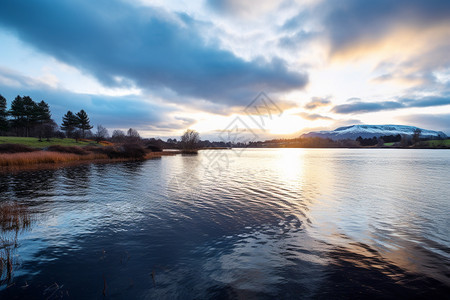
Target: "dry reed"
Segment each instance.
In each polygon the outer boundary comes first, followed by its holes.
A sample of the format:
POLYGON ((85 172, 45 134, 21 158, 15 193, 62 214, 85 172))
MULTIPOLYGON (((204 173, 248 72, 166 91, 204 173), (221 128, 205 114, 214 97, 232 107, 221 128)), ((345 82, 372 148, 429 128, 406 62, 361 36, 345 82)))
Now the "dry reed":
POLYGON ((166 151, 162 152, 163 151, 159 152, 150 152, 146 154, 144 158, 147 159, 156 158, 160 158, 162 156, 169 156, 176 155, 182 153, 179 151, 166 151))
POLYGON ((28 211, 27 207, 14 202, 2 202, 0 205, 0 283, 10 282, 13 276, 13 269, 17 262, 13 253, 18 245, 18 233, 31 227, 32 219, 28 211))
POLYGON ((61 163, 75 161, 91 160, 102 159, 108 159, 107 155, 99 153, 92 153, 85 155, 81 155, 70 153, 65 153, 46 151, 38 151, 36 152, 24 153, 4 154, 0 154, 0 166, 4 167, 17 166, 22 166, 35 164, 56 163, 61 163))

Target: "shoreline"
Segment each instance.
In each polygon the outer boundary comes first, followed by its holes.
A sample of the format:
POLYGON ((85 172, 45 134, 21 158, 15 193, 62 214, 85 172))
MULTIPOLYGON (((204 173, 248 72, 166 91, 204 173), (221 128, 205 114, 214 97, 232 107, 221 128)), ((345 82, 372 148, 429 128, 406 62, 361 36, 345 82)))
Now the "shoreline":
POLYGON ((142 159, 130 158, 109 158, 103 154, 93 154, 83 155, 67 153, 43 151, 35 151, 37 152, 24 153, 0 154, 0 174, 47 169, 56 169, 74 166, 78 165, 95 163, 101 164, 138 161, 143 161, 160 158, 164 156, 172 156, 181 154, 181 151, 172 151, 148 152, 142 159), (23 156, 31 156, 36 160, 25 161, 22 157, 18 159, 19 156, 23 156))

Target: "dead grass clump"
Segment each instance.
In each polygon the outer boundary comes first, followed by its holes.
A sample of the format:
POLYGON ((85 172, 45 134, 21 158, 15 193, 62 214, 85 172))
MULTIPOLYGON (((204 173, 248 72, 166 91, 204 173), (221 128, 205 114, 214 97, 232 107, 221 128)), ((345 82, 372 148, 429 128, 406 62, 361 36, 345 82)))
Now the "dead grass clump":
POLYGON ((36 151, 38 152, 22 153, 8 154, 4 154, 0 155, 0 166, 6 167, 13 166, 23 166, 35 164, 56 163, 60 163, 85 160, 106 159, 106 155, 98 153, 92 153, 84 155, 80 155, 72 153, 65 153, 46 151, 36 151))
POLYGON ((0 153, 20 153, 33 152, 38 150, 24 145, 18 144, 0 144, 0 153))
POLYGON ((0 283, 2 284, 5 282, 9 283, 13 276, 13 266, 18 264, 17 263, 14 258, 13 252, 17 248, 18 242, 18 233, 31 227, 32 220, 30 214, 26 206, 20 205, 14 202, 4 202, 0 204, 0 283))
POLYGON ((112 146, 115 144, 108 141, 100 141, 99 144, 103 146, 112 146))
POLYGON ((0 229, 2 232, 9 231, 15 231, 17 232, 23 229, 28 228, 31 224, 31 219, 28 211, 25 206, 14 203, 7 202, 0 204, 0 229))

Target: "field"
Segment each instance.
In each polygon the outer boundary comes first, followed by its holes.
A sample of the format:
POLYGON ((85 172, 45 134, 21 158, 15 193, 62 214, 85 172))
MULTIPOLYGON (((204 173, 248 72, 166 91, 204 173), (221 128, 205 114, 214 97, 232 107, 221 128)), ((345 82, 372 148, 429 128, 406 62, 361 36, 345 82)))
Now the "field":
POLYGON ((450 139, 445 139, 447 140, 430 140, 425 142, 428 146, 435 147, 450 147, 450 139))
POLYGON ((13 144, 20 144, 28 146, 34 148, 45 148, 52 145, 71 146, 85 146, 89 145, 94 146, 99 145, 95 141, 89 140, 80 141, 76 142, 75 139, 65 138, 64 139, 54 138, 50 139, 50 142, 46 141, 46 139, 42 139, 42 142, 37 139, 39 138, 31 137, 10 137, 0 136, 0 144, 4 144, 8 143, 13 144))

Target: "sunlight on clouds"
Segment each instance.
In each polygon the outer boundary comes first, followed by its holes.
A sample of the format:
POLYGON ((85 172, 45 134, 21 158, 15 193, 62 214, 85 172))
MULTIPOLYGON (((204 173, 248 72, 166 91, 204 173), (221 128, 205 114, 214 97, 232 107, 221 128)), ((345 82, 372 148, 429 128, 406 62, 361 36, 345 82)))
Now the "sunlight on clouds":
POLYGON ((422 53, 424 49, 430 46, 436 46, 437 43, 447 43, 447 39, 450 35, 450 27, 448 22, 438 26, 421 29, 417 28, 400 26, 391 30, 388 35, 377 40, 366 40, 362 40, 350 45, 347 47, 332 54, 332 59, 348 61, 355 60, 372 55, 381 58, 394 58, 403 59, 406 57, 422 53))
MULTIPOLYGON (((135 95, 142 105, 158 104, 174 112, 164 123, 142 125, 146 135, 176 136, 182 133, 182 124, 203 133, 223 131, 236 117, 241 117, 252 130, 257 128, 243 111, 243 106, 252 101, 251 93, 258 89, 264 90, 284 112, 281 117, 265 121, 265 133, 274 136, 293 136, 305 130, 318 128, 331 129, 347 122, 362 122, 368 124, 382 124, 403 122, 396 116, 422 112, 430 113, 448 110, 448 106, 428 108, 401 108, 370 113, 363 112, 335 114, 332 108, 357 97, 362 102, 394 102, 403 97, 413 99, 423 96, 446 96, 450 79, 448 52, 450 36, 450 21, 439 15, 428 20, 427 12, 417 12, 394 15, 383 15, 382 9, 376 14, 362 10, 351 1, 337 4, 320 0, 278 0, 274 1, 200 0, 185 2, 178 0, 121 0, 113 14, 121 15, 130 27, 131 31, 122 31, 121 24, 91 20, 94 27, 101 23, 106 26, 97 28, 103 37, 114 36, 97 41, 112 45, 111 51, 119 50, 113 60, 104 59, 104 53, 88 46, 73 51, 60 45, 67 35, 61 35, 55 45, 58 59, 35 42, 40 31, 24 30, 12 23, 10 28, 23 31, 22 36, 5 27, 0 28, 0 43, 4 45, 0 59, 0 83, 20 92, 30 88, 97 96, 111 96, 126 102, 135 95), (156 25, 173 32, 172 40, 161 53, 161 57, 174 54, 159 71, 153 68, 160 63, 144 65, 152 56, 153 42, 150 38, 142 49, 137 44, 121 43, 123 33, 131 34, 134 40, 144 42, 155 33, 143 24, 153 18, 156 25), (330 99, 326 105, 304 106, 314 99, 330 99), (177 39, 180 31, 199 39, 189 44, 191 40, 177 39), (327 9, 338 12, 337 21, 329 23, 327 9), (142 17, 142 23, 122 15, 122 10, 128 10, 129 15, 142 17), (239 90, 242 86, 246 87, 244 96, 227 92, 239 90), (64 60, 64 55, 58 56, 61 51, 80 60, 64 60), (307 74, 309 81, 305 87, 306 79, 300 82, 300 74, 307 74), (183 46, 171 48, 172 42, 178 42, 183 46), (297 80, 299 84, 282 85, 297 80), (200 57, 197 62, 184 64, 200 57), (181 52, 189 46, 192 51, 181 52), (178 116, 190 121, 184 123, 178 116), (158 77, 159 72, 169 75, 158 77), (340 18, 346 11, 349 16, 340 18), (26 39, 27 34, 34 39, 26 39)), ((88 29, 80 35, 96 42, 88 29)), ((48 47, 55 41, 44 35, 42 39, 48 47)), ((88 8, 80 5, 80 12, 89 12, 88 8)), ((412 5, 410 9, 420 9, 422 5, 412 5)), ((80 45, 67 42, 72 48, 80 45)), ((405 13, 407 5, 399 9, 405 13)))
POLYGON ((276 135, 285 135, 292 134, 300 130, 305 127, 310 126, 311 121, 308 121, 300 117, 291 115, 282 115, 281 117, 273 119, 274 120, 270 121, 267 127, 269 132, 276 135))
MULTIPOLYGON (((262 129, 247 115, 234 114, 229 116, 221 116, 201 113, 188 116, 199 121, 190 127, 200 132, 220 132, 226 130, 235 119, 239 118, 240 121, 239 126, 243 129, 249 129, 259 134, 272 135, 278 135, 279 137, 296 136, 296 133, 301 132, 306 128, 329 126, 333 123, 333 121, 324 119, 310 120, 305 119, 297 115, 289 114, 285 113, 279 117, 277 116, 267 117, 269 116, 263 116, 263 127, 262 129)), ((251 116, 258 121, 260 120, 261 116, 251 116)))
POLYGON ((431 62, 436 59, 429 52, 433 49, 445 46, 450 38, 450 24, 446 21, 443 25, 422 29, 407 27, 399 27, 391 30, 389 35, 381 39, 374 41, 360 41, 348 47, 333 54, 331 58, 333 62, 344 62, 342 63, 365 61, 370 61, 378 63, 373 70, 379 72, 390 71, 401 65, 402 72, 406 74, 410 74, 418 71, 422 68, 424 63, 432 64, 431 62))

